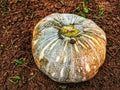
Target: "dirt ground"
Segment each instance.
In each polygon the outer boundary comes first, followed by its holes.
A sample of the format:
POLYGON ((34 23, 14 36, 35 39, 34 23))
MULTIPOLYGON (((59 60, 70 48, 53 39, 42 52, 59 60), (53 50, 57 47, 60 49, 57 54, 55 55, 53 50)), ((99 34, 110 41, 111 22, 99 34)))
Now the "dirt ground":
POLYGON ((120 90, 120 0, 0 0, 0 90, 120 90), (80 9, 80 8, 83 1, 84 1, 89 10, 86 15, 87 18, 91 19, 97 23, 105 32, 107 37, 107 47, 106 58, 105 62, 95 77, 88 81, 74 84, 73 83, 67 84, 63 84, 55 82, 48 78, 48 77, 38 70, 36 65, 35 65, 33 57, 31 52, 31 46, 32 32, 34 27, 37 23, 40 20, 46 16, 52 13, 58 12, 61 13, 73 13, 79 15, 84 12, 80 9), (14 61, 17 59, 24 61, 25 63, 24 65, 20 65, 14 61), (14 78, 14 80, 12 81, 18 81, 15 85, 14 82, 13 82, 9 80, 11 76, 13 80, 14 75, 15 76, 19 76, 18 78, 14 78))

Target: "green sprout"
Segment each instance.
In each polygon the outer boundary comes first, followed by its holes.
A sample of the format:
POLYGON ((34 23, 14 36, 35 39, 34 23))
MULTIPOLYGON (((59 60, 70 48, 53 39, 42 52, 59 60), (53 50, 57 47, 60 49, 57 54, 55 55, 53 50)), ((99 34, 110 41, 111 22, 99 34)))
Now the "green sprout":
POLYGON ((102 17, 104 15, 105 11, 106 10, 100 7, 102 6, 98 5, 98 11, 96 15, 96 17, 102 17))

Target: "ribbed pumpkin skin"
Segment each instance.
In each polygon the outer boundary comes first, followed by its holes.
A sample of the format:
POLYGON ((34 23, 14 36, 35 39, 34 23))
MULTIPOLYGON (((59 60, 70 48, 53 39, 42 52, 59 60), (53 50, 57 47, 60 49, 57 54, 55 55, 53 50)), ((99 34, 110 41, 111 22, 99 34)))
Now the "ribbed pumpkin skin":
POLYGON ((85 81, 93 77, 97 72, 99 68, 103 63, 105 59, 106 51, 106 37, 104 31, 99 27, 92 21, 88 19, 72 14, 62 14, 56 13, 48 16, 41 20, 36 26, 33 31, 32 48, 34 59, 39 69, 49 77, 53 80, 55 81, 64 83, 77 82, 85 81), (69 37, 65 36, 60 33, 61 27, 66 26, 68 25, 73 25, 77 30, 78 28, 79 32, 76 36, 69 37))

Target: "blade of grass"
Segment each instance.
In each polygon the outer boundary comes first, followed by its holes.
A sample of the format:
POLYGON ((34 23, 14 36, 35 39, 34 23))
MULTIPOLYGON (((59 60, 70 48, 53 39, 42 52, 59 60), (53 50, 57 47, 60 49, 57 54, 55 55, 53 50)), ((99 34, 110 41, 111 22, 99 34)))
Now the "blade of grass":
POLYGON ((25 62, 21 60, 17 59, 15 59, 14 62, 20 65, 26 64, 25 63, 25 62))
POLYGON ((63 5, 65 5, 65 1, 64 0, 60 0, 60 3, 63 5))
POLYGON ((9 81, 14 84, 17 84, 19 80, 23 80, 22 79, 20 76, 14 75, 16 76, 12 76, 8 78, 9 81))
POLYGON ((35 74, 29 78, 28 81, 29 81, 35 78, 36 74, 35 74))

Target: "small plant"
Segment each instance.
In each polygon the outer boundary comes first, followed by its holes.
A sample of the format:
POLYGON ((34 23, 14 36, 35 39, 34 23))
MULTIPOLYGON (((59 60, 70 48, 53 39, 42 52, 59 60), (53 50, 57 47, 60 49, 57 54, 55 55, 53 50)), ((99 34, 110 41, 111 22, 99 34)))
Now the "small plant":
POLYGON ((89 9, 88 8, 83 1, 82 4, 75 7, 73 11, 73 13, 76 12, 81 12, 87 14, 89 13, 89 9))
POLYGON ((85 18, 88 17, 85 15, 89 13, 89 10, 85 3, 85 1, 88 1, 86 0, 83 2, 82 9, 82 11, 84 12, 80 13, 80 17, 81 16, 85 18))
POLYGON ((98 13, 97 11, 96 17, 99 18, 103 16, 105 12, 105 8, 104 10, 99 4, 97 8, 98 8, 98 13))
POLYGON ((85 18, 86 18, 88 13, 89 13, 89 10, 87 6, 86 5, 87 2, 88 4, 88 0, 85 0, 85 1, 80 4, 81 5, 76 6, 74 10, 72 11, 73 13, 77 12, 81 13, 79 15, 85 18))
POLYGON ((16 84, 21 80, 23 79, 19 76, 17 75, 13 76, 12 76, 8 78, 8 82, 9 81, 14 84, 16 84))

